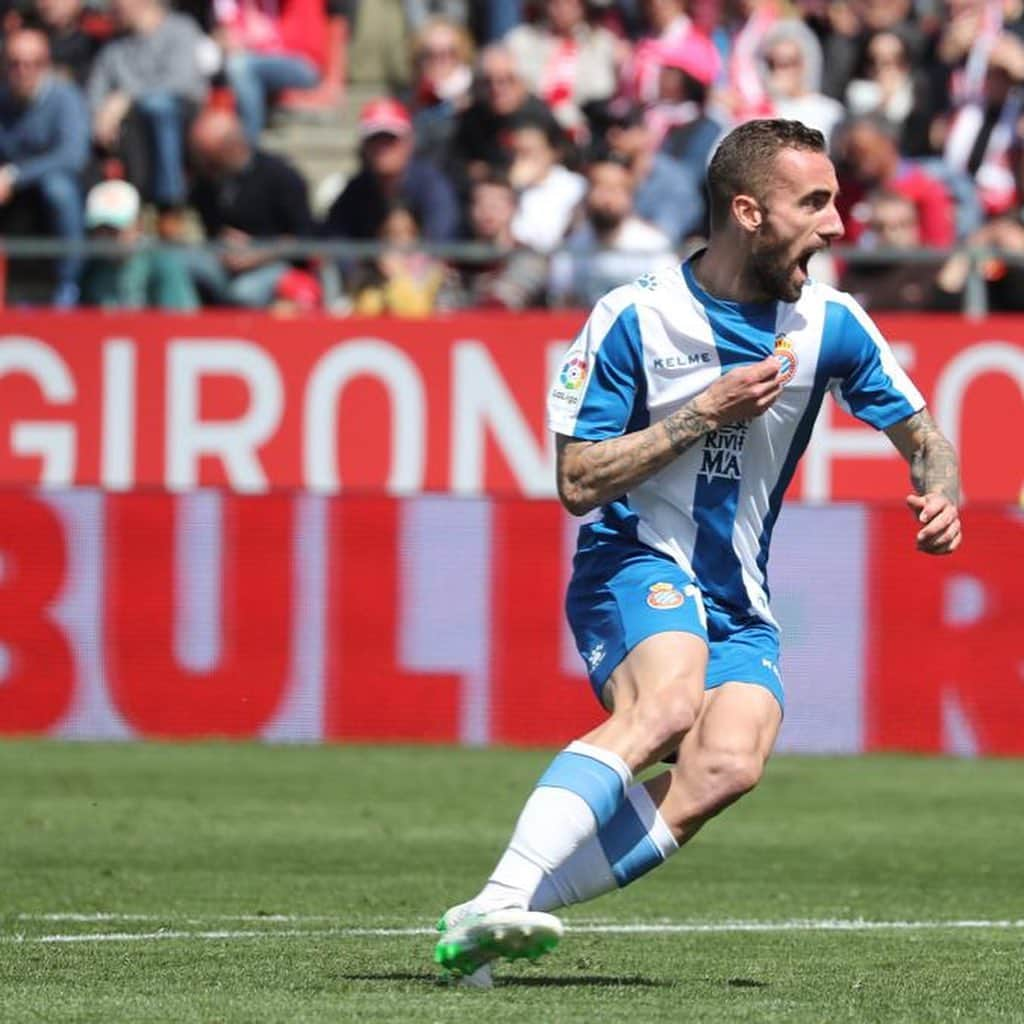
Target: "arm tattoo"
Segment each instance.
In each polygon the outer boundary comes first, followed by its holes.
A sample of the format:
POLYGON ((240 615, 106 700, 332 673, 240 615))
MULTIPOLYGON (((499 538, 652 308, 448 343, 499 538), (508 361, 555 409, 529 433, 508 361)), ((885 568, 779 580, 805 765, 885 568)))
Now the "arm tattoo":
POLYGON ((678 455, 686 451, 699 439, 705 434, 711 431, 712 427, 707 418, 694 407, 693 403, 689 402, 684 406, 663 421, 673 451, 678 455))
POLYGON ((573 510, 593 508, 616 498, 649 478, 672 462, 714 428, 714 424, 707 416, 696 409, 692 400, 664 420, 645 429, 597 442, 566 444, 564 440, 560 442, 559 490, 568 507, 573 510))
POLYGON ((959 468, 956 453, 949 441, 940 432, 929 412, 925 409, 910 417, 905 424, 913 439, 913 446, 909 459, 912 482, 918 494, 935 493, 943 495, 958 506, 960 497, 959 468))

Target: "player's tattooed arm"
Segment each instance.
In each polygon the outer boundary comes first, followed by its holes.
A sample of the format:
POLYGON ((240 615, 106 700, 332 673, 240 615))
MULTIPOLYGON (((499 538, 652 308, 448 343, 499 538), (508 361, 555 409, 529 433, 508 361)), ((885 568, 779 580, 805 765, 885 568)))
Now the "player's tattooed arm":
POLYGON ((910 466, 911 479, 917 495, 934 494, 944 495, 952 504, 959 505, 960 495, 959 467, 956 453, 952 445, 939 430, 928 410, 923 409, 888 429, 888 435, 910 466))
POLYGON ((599 441, 589 441, 558 435, 557 479, 559 495, 566 508, 575 515, 582 515, 621 496, 668 465, 707 434, 725 425, 753 418, 765 412, 778 397, 782 389, 777 358, 773 357, 732 370, 717 378, 709 387, 666 418, 643 430, 599 441))
POLYGON ((921 525, 916 539, 919 550, 934 554, 949 554, 959 546, 961 539, 961 527, 958 510, 960 499, 960 479, 958 459, 953 446, 938 428, 927 409, 923 409, 885 431, 909 464, 911 480, 915 492, 906 501, 921 525))
POLYGON ((699 396, 665 419, 643 430, 600 441, 581 440, 561 435, 557 437, 557 478, 560 498, 567 509, 575 515, 582 515, 624 494, 668 465, 715 427, 714 422, 699 408, 699 396))
POLYGON ((684 453, 699 439, 716 428, 714 421, 705 410, 698 408, 696 400, 685 405, 661 422, 673 451, 677 455, 684 453))

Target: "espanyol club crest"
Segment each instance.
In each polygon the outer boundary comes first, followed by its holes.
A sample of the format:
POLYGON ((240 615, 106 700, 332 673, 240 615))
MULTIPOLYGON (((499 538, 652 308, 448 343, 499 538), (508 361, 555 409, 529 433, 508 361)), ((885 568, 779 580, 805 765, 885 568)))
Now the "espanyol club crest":
POLYGON ((650 586, 646 601, 651 608, 659 610, 673 609, 682 605, 684 601, 684 594, 670 582, 659 582, 650 586))
POLYGON ((572 356, 564 363, 559 376, 560 382, 565 389, 571 391, 579 390, 583 385, 586 379, 588 371, 586 360, 578 356, 572 356))
POLYGON ((781 362, 780 377, 781 381, 784 385, 790 382, 796 374, 798 361, 793 344, 786 336, 780 335, 775 339, 774 354, 781 362))

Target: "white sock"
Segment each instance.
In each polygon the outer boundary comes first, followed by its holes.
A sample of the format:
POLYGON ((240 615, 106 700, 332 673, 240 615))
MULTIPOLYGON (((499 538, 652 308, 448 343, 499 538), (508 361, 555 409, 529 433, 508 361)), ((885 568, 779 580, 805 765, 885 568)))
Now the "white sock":
POLYGON ((558 754, 542 777, 523 808, 508 846, 481 892, 472 902, 476 911, 510 907, 527 908, 533 895, 544 878, 564 862, 614 816, 632 779, 628 766, 614 753, 577 741, 558 754))
POLYGON ((530 900, 529 909, 545 911, 586 901, 628 884, 663 862, 678 849, 678 844, 644 786, 637 785, 630 789, 624 802, 616 814, 601 831, 583 844, 563 863, 544 876, 530 900))

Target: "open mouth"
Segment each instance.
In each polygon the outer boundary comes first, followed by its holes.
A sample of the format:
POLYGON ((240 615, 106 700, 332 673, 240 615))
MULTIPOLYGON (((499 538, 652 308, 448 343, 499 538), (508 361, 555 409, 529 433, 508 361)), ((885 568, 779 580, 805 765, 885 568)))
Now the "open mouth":
POLYGON ((824 249, 815 247, 805 250, 798 258, 796 262, 795 267, 804 281, 809 277, 809 264, 814 255, 824 249))

